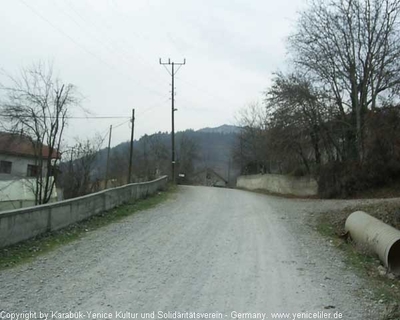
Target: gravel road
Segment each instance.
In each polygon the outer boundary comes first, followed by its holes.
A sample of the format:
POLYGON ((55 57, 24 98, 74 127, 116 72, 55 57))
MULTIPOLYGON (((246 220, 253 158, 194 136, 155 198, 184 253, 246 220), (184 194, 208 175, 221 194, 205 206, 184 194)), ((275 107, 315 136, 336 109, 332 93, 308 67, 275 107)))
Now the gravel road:
MULTIPOLYGON (((339 312, 343 314, 342 319, 379 319, 380 307, 373 301, 371 289, 344 264, 342 255, 309 225, 306 218, 310 211, 337 205, 335 201, 291 200, 236 190, 200 187, 179 187, 179 192, 170 199, 157 207, 131 216, 121 221, 87 233, 83 238, 62 247, 31 262, 0 273, 0 311, 15 312, 29 311, 36 312, 81 312, 93 311, 106 318, 133 317, 144 318, 146 312, 155 317, 176 317, 178 313, 164 314, 169 311, 206 313, 219 312, 226 319, 237 318, 241 316, 248 318, 271 318, 271 312, 324 312, 325 314, 339 312)), ((88 319, 89 314, 84 313, 83 318, 88 319)))

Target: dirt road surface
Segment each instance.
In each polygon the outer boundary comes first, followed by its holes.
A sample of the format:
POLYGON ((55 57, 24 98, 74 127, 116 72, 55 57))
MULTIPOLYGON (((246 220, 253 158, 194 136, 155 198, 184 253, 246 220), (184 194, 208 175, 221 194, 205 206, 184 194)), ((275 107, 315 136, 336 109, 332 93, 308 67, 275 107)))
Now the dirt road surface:
POLYGON ((144 312, 155 312, 155 318, 161 318, 159 312, 220 312, 225 320, 240 316, 255 317, 254 313, 264 313, 269 320, 273 312, 323 312, 332 316, 337 312, 343 315, 342 319, 379 319, 380 308, 373 300, 373 294, 366 284, 346 266, 340 253, 307 224, 306 216, 310 210, 319 210, 324 206, 331 206, 336 203, 310 200, 291 200, 236 190, 200 187, 179 187, 179 192, 171 199, 155 208, 135 214, 121 221, 87 233, 85 237, 62 247, 31 262, 0 273, 0 310, 9 312, 42 311, 111 313, 113 319, 125 312, 126 317, 144 317, 144 312))

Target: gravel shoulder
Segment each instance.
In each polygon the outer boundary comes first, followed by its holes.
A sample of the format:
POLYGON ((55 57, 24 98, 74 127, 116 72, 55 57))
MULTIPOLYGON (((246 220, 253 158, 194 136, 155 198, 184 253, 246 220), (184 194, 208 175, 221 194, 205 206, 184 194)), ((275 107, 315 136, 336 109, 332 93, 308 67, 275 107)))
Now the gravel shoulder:
POLYGON ((174 197, 156 207, 128 217, 120 221, 88 233, 85 237, 60 248, 31 262, 0 273, 0 309, 10 312, 37 311, 47 312, 56 310, 61 312, 78 311, 109 312, 113 314, 117 311, 142 312, 174 311, 221 312, 229 319, 232 311, 251 313, 292 312, 341 312, 344 319, 379 319, 383 307, 375 302, 371 288, 344 263, 344 257, 330 242, 319 235, 309 223, 309 214, 341 207, 350 203, 341 201, 292 200, 237 190, 182 186, 174 197))

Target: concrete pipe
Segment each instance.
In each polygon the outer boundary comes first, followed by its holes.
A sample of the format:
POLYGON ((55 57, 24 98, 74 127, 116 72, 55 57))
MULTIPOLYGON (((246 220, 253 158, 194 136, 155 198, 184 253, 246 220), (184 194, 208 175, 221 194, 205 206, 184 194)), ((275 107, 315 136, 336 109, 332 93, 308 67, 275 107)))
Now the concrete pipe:
POLYGON ((345 230, 348 231, 352 239, 357 243, 364 245, 373 250, 388 269, 395 274, 400 274, 400 231, 367 214, 366 212, 358 211, 351 214, 347 219, 345 225, 345 230))

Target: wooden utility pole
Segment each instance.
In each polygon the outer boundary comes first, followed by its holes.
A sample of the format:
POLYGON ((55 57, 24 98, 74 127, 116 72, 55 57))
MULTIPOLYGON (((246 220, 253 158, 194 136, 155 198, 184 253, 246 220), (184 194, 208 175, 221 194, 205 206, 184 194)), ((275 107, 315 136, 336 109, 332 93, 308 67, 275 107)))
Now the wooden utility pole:
POLYGON ((171 62, 170 58, 169 60, 168 58, 168 62, 162 62, 161 58, 160 57, 159 62, 160 64, 166 66, 164 65, 169 65, 173 66, 171 68, 172 72, 171 72, 167 69, 172 78, 171 102, 171 119, 172 123, 171 138, 171 175, 172 181, 175 185, 176 180, 175 171, 175 139, 174 118, 174 112, 177 111, 174 106, 175 89, 174 84, 174 78, 181 66, 186 64, 186 60, 185 58, 183 62, 179 63, 171 62), (175 72, 175 65, 179 66, 177 70, 175 72))
POLYGON ((134 130, 135 114, 135 109, 132 109, 132 116, 131 123, 132 121, 131 129, 131 133, 130 148, 129 165, 128 180, 128 184, 131 183, 132 175, 132 167, 133 149, 134 130))
POLYGON ((105 188, 107 189, 109 177, 109 169, 110 151, 111 138, 112 132, 112 125, 110 125, 109 134, 108 149, 107 156, 106 169, 105 184, 105 188))
POLYGON ((230 182, 231 168, 231 157, 229 157, 228 168, 228 186, 230 186, 230 182))

